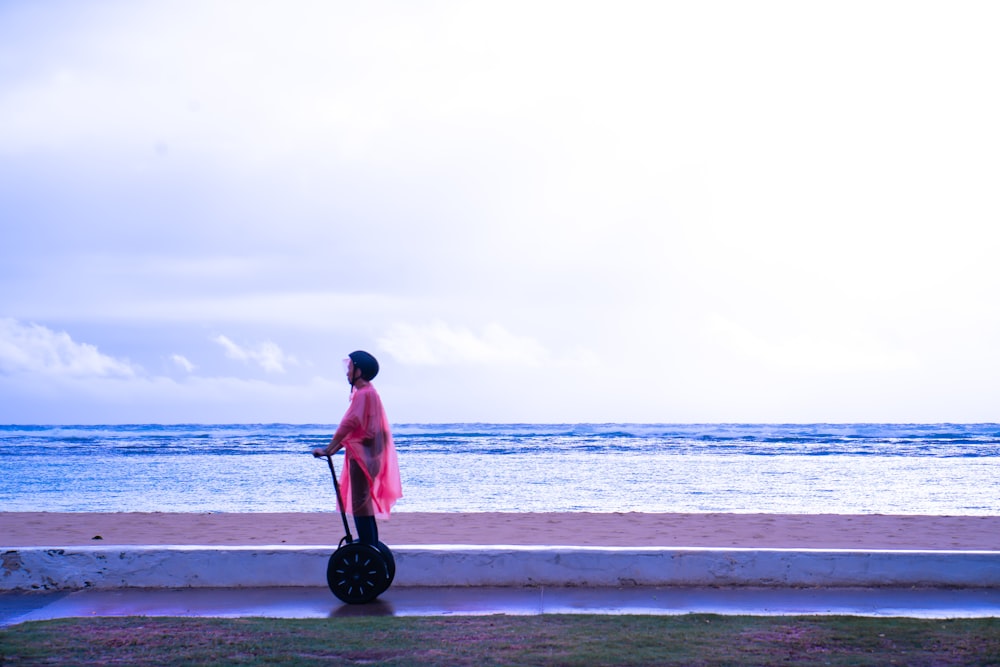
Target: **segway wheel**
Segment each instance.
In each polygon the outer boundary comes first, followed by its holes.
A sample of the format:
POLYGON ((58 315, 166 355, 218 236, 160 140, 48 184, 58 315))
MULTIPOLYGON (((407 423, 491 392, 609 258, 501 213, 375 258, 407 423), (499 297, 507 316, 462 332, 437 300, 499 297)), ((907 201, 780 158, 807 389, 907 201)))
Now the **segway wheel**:
POLYGON ((364 604, 372 601, 387 588, 388 572, 386 561, 381 552, 372 546, 354 542, 340 547, 330 558, 327 570, 328 585, 335 596, 342 601, 349 604, 364 604))
POLYGON ((388 589, 394 579, 396 568, 394 557, 389 547, 382 542, 378 542, 376 546, 382 555, 386 563, 387 569, 387 578, 385 582, 383 590, 380 593, 388 589))

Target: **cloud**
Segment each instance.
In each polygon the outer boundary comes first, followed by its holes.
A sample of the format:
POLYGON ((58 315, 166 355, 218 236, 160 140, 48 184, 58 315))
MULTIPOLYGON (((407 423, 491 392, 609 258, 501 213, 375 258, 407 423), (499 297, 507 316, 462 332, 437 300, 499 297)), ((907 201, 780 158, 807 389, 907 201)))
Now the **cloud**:
POLYGON ((170 358, 173 362, 183 369, 188 373, 193 372, 197 367, 192 363, 188 359, 182 355, 178 354, 173 354, 170 358))
POLYGON ((479 335, 467 328, 449 326, 445 322, 438 321, 421 326, 400 323, 393 326, 387 335, 378 339, 378 344, 400 363, 412 365, 445 365, 469 363, 473 364, 494 365, 515 362, 520 364, 537 365, 549 357, 548 351, 533 338, 512 334, 498 324, 488 324, 479 335))
POLYGON ((856 331, 841 330, 828 324, 822 332, 767 336, 719 315, 710 318, 709 330, 723 345, 742 357, 765 363, 770 367, 826 373, 852 373, 870 371, 896 371, 916 368, 919 362, 909 350, 893 349, 882 342, 856 331))
POLYGON ((126 378, 60 378, 58 382, 46 382, 42 379, 0 375, 0 423, 21 424, 54 424, 179 423, 247 423, 252 421, 298 423, 335 423, 347 402, 343 379, 333 381, 318 377, 294 384, 281 384, 264 380, 227 377, 204 377, 192 374, 179 379, 151 375, 126 378))
POLYGON ((294 356, 288 355, 275 343, 267 341, 248 347, 240 346, 224 335, 219 335, 211 339, 224 348, 227 357, 240 361, 257 363, 265 371, 271 373, 284 373, 286 364, 298 365, 298 361, 294 356))
POLYGON ((65 332, 56 332, 38 324, 24 324, 12 318, 0 318, 0 372, 6 374, 33 373, 51 376, 82 377, 134 377, 139 369, 127 361, 117 359, 101 353, 94 345, 76 342, 65 332))
MULTIPOLYGON (((342 380, 333 381, 317 376, 280 382, 257 378, 217 376, 207 377, 195 373, 197 366, 180 353, 155 355, 155 360, 166 360, 187 372, 178 378, 148 373, 138 364, 100 352, 95 345, 75 341, 68 333, 11 318, 0 318, 0 423, 163 423, 197 421, 209 423, 234 423, 257 419, 301 423, 319 423, 336 419, 341 405, 334 400, 344 395, 342 380)), ((222 335, 212 340, 223 347, 229 357, 251 362, 270 372, 280 372, 297 361, 271 342, 243 346, 222 335)))

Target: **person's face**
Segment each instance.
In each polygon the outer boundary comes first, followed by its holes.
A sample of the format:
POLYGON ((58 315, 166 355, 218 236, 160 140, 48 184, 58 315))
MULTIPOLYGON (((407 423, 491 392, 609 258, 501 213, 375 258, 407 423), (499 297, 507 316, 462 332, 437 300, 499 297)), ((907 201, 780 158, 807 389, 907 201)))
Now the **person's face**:
POLYGON ((346 376, 349 384, 353 384, 354 379, 355 369, 352 361, 349 358, 345 360, 346 372, 346 376))

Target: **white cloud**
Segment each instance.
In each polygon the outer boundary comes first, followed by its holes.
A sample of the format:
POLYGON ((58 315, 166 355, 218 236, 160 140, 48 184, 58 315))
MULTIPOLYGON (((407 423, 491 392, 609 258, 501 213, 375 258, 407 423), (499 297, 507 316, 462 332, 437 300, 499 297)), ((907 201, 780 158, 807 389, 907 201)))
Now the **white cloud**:
POLYGON ((400 363, 414 365, 446 365, 467 363, 489 365, 512 363, 536 365, 549 357, 548 351, 538 342, 531 337, 514 335, 498 324, 488 324, 479 335, 468 328, 454 327, 440 321, 421 326, 400 323, 393 326, 387 335, 378 339, 378 344, 400 363))
POLYGON ((185 357, 179 354, 173 354, 170 358, 174 363, 189 373, 193 372, 197 367, 185 357))
POLYGON ((896 371, 916 368, 919 364, 913 354, 906 349, 895 349, 874 338, 857 331, 843 329, 827 323, 823 329, 811 332, 787 333, 783 335, 770 335, 757 331, 716 314, 710 319, 709 330, 723 345, 743 358, 763 363, 770 367, 813 372, 853 373, 868 371, 896 371))
POLYGON ((347 403, 343 380, 332 381, 318 377, 295 384, 282 384, 263 380, 191 375, 178 380, 162 376, 136 376, 128 378, 59 378, 59 382, 46 382, 39 379, 0 375, 0 423, 86 424, 199 422, 204 423, 245 423, 251 421, 299 423, 336 423, 347 403))
MULTIPOLYGON (((215 323, 217 328, 243 327, 258 331, 278 322, 294 323, 297 329, 327 334, 351 328, 349 321, 375 321, 392 319, 442 308, 442 300, 432 297, 406 298, 401 296, 367 292, 312 291, 296 289, 210 294, 203 287, 198 294, 176 286, 179 280, 171 276, 150 276, 141 284, 153 286, 145 293, 116 293, 114 285, 138 274, 125 259, 123 268, 103 277, 88 276, 87 288, 102 295, 101 299, 82 299, 73 294, 53 294, 44 299, 29 299, 23 295, 12 295, 7 302, 20 319, 46 320, 55 319, 110 323, 114 326, 127 326, 129 322, 160 323, 166 325, 215 323), (155 285, 170 282, 174 291, 155 292, 155 285)), ((109 256, 107 264, 120 261, 109 256)), ((80 263, 81 270, 86 271, 86 265, 80 263)))
POLYGON ((0 318, 0 371, 5 374, 22 373, 34 373, 52 376, 85 377, 133 377, 138 370, 127 361, 119 360, 101 353, 94 345, 74 342, 67 332, 55 332, 38 324, 24 324, 12 318, 0 318))
POLYGON ((224 348, 227 357, 237 360, 247 362, 251 361, 257 364, 266 372, 285 373, 285 364, 297 365, 298 361, 294 356, 288 355, 275 343, 268 341, 249 346, 243 346, 239 345, 223 335, 219 335, 211 339, 224 348))

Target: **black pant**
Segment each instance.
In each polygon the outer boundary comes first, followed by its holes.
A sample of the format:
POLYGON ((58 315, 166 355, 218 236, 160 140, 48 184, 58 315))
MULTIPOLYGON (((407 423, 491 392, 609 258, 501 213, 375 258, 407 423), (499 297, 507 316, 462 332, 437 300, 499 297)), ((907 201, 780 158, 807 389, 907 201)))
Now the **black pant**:
POLYGON ((358 539, 361 543, 376 546, 378 542, 378 531, 375 516, 355 516, 354 520, 358 535, 358 539))
POLYGON ((359 515, 359 513, 371 512, 372 505, 370 495, 369 479, 365 472, 357 461, 351 460, 349 464, 352 508, 359 541, 364 544, 375 546, 378 541, 378 530, 374 516, 359 515))

